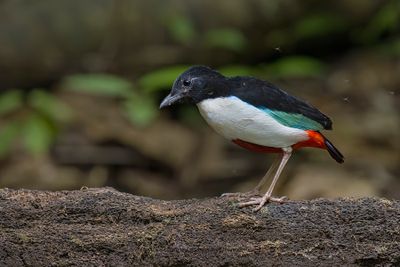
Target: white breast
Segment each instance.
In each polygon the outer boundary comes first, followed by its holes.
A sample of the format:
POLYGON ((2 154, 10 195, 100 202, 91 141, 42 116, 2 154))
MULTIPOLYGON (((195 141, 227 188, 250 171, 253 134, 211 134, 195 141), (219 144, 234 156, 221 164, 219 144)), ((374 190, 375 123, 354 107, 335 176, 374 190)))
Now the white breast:
POLYGON ((249 104, 248 104, 236 97, 226 97, 222 98, 207 99, 197 104, 200 112, 211 127, 215 129, 218 133, 231 140, 238 139, 260 145, 279 148, 288 147, 298 142, 303 141, 308 139, 308 135, 304 130, 288 127, 281 124, 265 112, 264 112, 249 104))

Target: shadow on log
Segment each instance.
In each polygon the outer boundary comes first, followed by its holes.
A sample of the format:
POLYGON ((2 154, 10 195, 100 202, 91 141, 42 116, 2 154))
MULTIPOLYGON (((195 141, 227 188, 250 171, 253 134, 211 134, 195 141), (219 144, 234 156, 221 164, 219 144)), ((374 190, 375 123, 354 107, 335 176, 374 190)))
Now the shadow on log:
POLYGON ((269 204, 257 214, 246 208, 240 209, 231 198, 216 198, 197 200, 164 201, 122 193, 108 188, 74 191, 49 192, 24 190, 0 190, 0 266, 67 266, 71 265, 84 266, 147 266, 151 265, 166 266, 334 266, 342 265, 371 266, 400 266, 400 202, 374 198, 300 201, 293 201, 283 204, 269 204))

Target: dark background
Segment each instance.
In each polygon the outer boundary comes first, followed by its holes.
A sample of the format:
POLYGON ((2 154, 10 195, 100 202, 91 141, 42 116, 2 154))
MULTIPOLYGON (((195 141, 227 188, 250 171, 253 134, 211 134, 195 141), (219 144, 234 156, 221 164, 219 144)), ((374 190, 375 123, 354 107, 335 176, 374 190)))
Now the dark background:
POLYGON ((253 187, 266 171, 274 156, 251 153, 235 146, 212 131, 200 117, 196 108, 183 105, 160 111, 157 107, 170 88, 174 79, 188 66, 202 64, 215 68, 227 75, 250 75, 270 80, 289 92, 307 100, 332 118, 334 131, 325 133, 347 158, 342 166, 331 159, 326 151, 315 149, 305 149, 296 153, 289 162, 278 184, 276 195, 286 194, 293 199, 306 199, 318 197, 369 196, 400 197, 400 1, 331 0, 327 1, 261 0, 226 1, 204 0, 170 1, 152 0, 140 1, 2 0, 0 6, 0 187, 56 190, 108 186, 136 194, 169 199, 219 195, 224 192, 244 191, 253 187))

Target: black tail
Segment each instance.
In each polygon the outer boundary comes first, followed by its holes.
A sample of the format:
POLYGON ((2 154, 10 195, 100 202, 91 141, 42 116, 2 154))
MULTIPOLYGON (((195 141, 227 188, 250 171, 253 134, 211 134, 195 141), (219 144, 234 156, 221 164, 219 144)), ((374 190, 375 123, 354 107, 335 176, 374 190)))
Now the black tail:
POLYGON ((324 138, 324 142, 329 153, 331 157, 337 161, 339 163, 343 163, 344 161, 344 157, 341 153, 326 137, 321 134, 324 138))

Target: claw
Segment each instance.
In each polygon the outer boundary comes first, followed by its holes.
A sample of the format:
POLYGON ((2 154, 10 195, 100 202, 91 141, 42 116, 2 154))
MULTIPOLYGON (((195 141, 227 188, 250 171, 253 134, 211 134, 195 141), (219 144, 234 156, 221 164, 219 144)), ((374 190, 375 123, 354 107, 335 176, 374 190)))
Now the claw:
POLYGON ((286 196, 280 197, 278 198, 266 195, 266 196, 256 198, 254 197, 250 198, 250 201, 244 202, 239 203, 239 207, 244 207, 248 206, 257 205, 257 207, 252 210, 254 211, 258 211, 268 202, 274 202, 281 203, 285 202, 288 198, 286 196))

